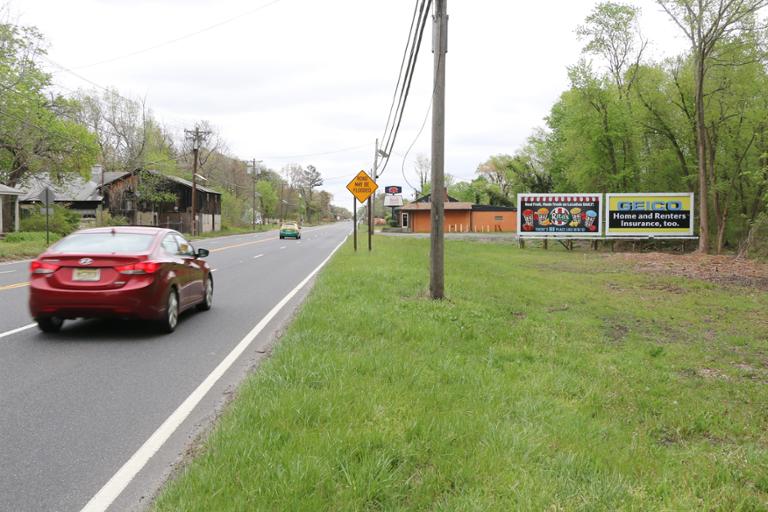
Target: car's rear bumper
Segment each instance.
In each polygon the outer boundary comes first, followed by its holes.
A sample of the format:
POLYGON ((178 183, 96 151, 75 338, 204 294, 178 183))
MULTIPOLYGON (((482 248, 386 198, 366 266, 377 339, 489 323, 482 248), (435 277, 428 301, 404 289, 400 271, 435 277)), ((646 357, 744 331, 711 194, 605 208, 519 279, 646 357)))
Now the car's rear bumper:
POLYGON ((51 288, 44 278, 33 278, 30 284, 30 297, 29 302, 30 312, 33 318, 55 316, 63 318, 92 317, 127 317, 143 319, 160 319, 165 311, 165 298, 159 282, 149 281, 130 283, 123 288, 112 290, 72 290, 51 288))

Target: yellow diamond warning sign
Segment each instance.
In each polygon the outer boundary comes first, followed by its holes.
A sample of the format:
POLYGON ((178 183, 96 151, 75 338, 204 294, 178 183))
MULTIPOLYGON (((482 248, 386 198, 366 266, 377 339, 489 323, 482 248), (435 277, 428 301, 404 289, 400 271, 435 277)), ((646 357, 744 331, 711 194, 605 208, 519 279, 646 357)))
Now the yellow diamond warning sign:
POLYGON ((378 186, 368 174, 364 171, 360 171, 353 180, 347 184, 347 188, 361 203, 366 200, 377 190, 378 186))

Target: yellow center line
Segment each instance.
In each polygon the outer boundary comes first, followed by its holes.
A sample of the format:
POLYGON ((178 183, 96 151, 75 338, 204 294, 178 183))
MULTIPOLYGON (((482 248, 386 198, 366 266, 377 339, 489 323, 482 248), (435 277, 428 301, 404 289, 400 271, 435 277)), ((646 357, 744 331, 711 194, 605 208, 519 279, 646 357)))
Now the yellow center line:
POLYGON ((29 282, 20 282, 22 283, 17 283, 9 285, 1 286, 0 287, 0 291, 8 290, 12 289, 25 287, 29 285, 29 282))
MULTIPOLYGON (((256 244, 273 240, 275 239, 268 238, 270 239, 265 239, 237 244, 218 248, 209 250, 211 253, 244 246, 256 244)), ((9 285, 0 286, 0 291, 9 290, 29 286, 29 282, 22 282, 9 285)))
POLYGON ((268 238, 270 239, 265 239, 237 244, 213 249, 210 250, 211 253, 239 247, 270 241, 276 239, 268 238))

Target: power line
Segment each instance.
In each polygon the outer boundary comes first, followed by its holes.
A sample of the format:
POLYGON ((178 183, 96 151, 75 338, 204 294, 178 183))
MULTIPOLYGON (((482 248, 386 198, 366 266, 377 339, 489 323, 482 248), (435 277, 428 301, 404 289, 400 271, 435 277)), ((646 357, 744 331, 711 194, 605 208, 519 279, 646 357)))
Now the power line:
MULTIPOLYGON (((422 133, 430 114, 433 103, 436 90, 437 86, 437 82, 433 87, 432 94, 430 97, 430 102, 423 122, 420 128, 413 141, 405 153, 402 158, 401 172, 406 182, 412 189, 417 190, 410 183, 406 177, 404 169, 406 159, 411 150, 418 140, 422 133)), ((439 71, 441 61, 438 61, 437 68, 439 71)))
POLYGON ((405 154, 402 159, 401 172, 404 179, 407 184, 411 189, 416 190, 416 189, 408 180, 405 174, 405 170, 404 169, 407 157, 413 147, 418 140, 425 126, 430 114, 432 106, 432 98, 430 98, 430 102, 423 122, 416 136, 411 144, 408 148, 405 154))
POLYGON ((159 43, 155 45, 132 52, 74 68, 75 69, 84 69, 120 60, 154 50, 192 37, 213 29, 230 23, 240 18, 257 12, 277 3, 282 0, 273 0, 256 8, 242 13, 222 21, 193 32, 159 43))
MULTIPOLYGON (((406 58, 414 33, 414 27, 418 18, 417 14, 418 10, 419 0, 416 0, 413 13, 407 41, 404 49, 397 81, 393 93, 392 100, 383 133, 381 138, 382 142, 385 139, 395 104, 398 89, 399 89, 403 76, 403 72, 405 68, 406 58)), ((423 7, 423 0, 422 1, 422 9, 423 7)))
POLYGON ((0 114, 12 119, 14 119, 20 122, 24 125, 34 128, 52 137, 58 137, 62 142, 71 143, 73 147, 79 146, 84 149, 90 149, 87 145, 80 141, 62 134, 40 126, 25 119, 10 113, 4 110, 0 109, 0 114))
MULTIPOLYGON (((66 72, 95 87, 126 101, 130 103, 138 103, 137 100, 126 97, 119 93, 116 88, 111 88, 105 87, 82 75, 75 72, 71 69, 55 61, 44 55, 42 57, 48 62, 62 71, 66 72)), ((176 128, 180 130, 184 130, 183 125, 165 122, 165 124, 176 128)), ((52 84, 63 88, 72 92, 78 92, 57 83, 52 84)))
POLYGON ((370 146, 370 143, 361 145, 324 152, 307 154, 300 155, 280 156, 264 156, 263 158, 267 159, 276 160, 288 160, 298 158, 305 158, 309 157, 320 156, 339 153, 361 149, 370 146))
MULTIPOLYGON (((423 12, 418 30, 418 38, 414 40, 411 50, 411 58, 409 61, 409 70, 407 74, 407 80, 402 84, 401 93, 402 105, 399 110, 399 114, 397 117, 397 123, 393 125, 390 131, 390 135, 385 143, 385 147, 384 151, 386 155, 384 163, 378 175, 381 176, 386 169, 395 143, 404 112, 412 81, 424 31, 432 0, 426 0, 426 7, 423 12)), ((422 0, 423 7, 425 0, 422 0)))

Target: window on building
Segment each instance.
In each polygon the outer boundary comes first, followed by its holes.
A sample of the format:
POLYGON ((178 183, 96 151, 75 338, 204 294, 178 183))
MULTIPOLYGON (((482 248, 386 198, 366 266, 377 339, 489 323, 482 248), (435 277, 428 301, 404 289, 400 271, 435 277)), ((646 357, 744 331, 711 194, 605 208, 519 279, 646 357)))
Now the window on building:
POLYGON ((495 221, 503 221, 503 216, 495 216, 495 221))

